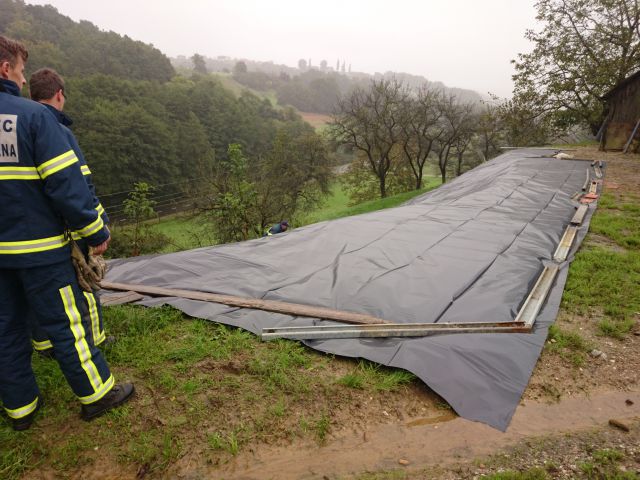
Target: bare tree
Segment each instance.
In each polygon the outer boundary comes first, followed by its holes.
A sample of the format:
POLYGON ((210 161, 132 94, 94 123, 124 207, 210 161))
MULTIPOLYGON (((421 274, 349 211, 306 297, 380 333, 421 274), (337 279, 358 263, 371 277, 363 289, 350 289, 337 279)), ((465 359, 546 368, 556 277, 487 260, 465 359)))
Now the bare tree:
POLYGON ((434 144, 444 133, 445 127, 441 121, 442 113, 439 107, 440 92, 429 88, 426 85, 419 89, 415 98, 411 97, 405 98, 404 115, 400 124, 401 130, 401 143, 404 157, 409 164, 415 178, 415 189, 422 189, 422 183, 424 167, 432 151, 434 144))
POLYGON ((474 108, 473 104, 469 103, 459 103, 455 95, 447 95, 443 94, 440 98, 439 107, 441 115, 441 122, 444 130, 437 140, 435 149, 438 157, 438 165, 441 175, 442 183, 446 182, 447 169, 451 154, 455 152, 457 142, 466 130, 473 114, 474 108))
POLYGON ((477 118, 476 132, 477 138, 477 145, 482 155, 482 161, 487 161, 495 156, 500 150, 500 144, 503 143, 503 122, 498 108, 495 104, 485 103, 477 118))
POLYGON ((340 143, 362 152, 366 157, 372 171, 378 179, 381 198, 386 197, 386 178, 392 163, 392 157, 395 145, 399 144, 402 130, 401 123, 408 92, 400 81, 384 80, 373 80, 368 89, 357 88, 349 95, 339 101, 336 112, 332 115, 331 130, 332 136, 340 143))

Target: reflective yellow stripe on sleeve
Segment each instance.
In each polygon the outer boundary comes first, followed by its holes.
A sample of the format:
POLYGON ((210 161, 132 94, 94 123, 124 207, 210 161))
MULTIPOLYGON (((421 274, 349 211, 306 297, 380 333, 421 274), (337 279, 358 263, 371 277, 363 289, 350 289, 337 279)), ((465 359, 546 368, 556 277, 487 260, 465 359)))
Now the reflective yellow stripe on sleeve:
POLYGON ((32 413, 36 408, 38 404, 38 396, 34 401, 27 405, 23 407, 16 409, 9 409, 5 407, 5 410, 10 418, 15 419, 19 419, 24 417, 32 413))
POLYGON ((83 228, 73 233, 77 234, 81 237, 87 237, 99 231, 104 227, 104 223, 99 214, 97 219, 90 224, 83 228))
POLYGON ((28 167, 0 166, 0 180, 40 180, 40 175, 35 167, 28 167))
POLYGON ((53 174, 79 161, 73 150, 70 150, 44 163, 37 167, 37 171, 39 172, 41 178, 44 179, 53 174))
POLYGON ((91 172, 88 166, 86 165, 82 165, 81 167, 81 171, 83 175, 91 175, 91 172))
POLYGON ((73 334, 75 340, 74 347, 77 352, 81 367, 85 372, 94 392, 93 396, 104 388, 104 384, 96 367, 92 359, 92 355, 86 339, 85 331, 81 321, 81 317, 76 305, 72 287, 69 285, 58 290, 61 296, 65 311, 70 322, 70 328, 73 334))
POLYGON ((99 215, 103 215, 105 212, 105 210, 103 206, 99 203, 96 208, 96 209, 99 214, 99 215))
POLYGON ((0 242, 0 255, 5 254, 17 254, 32 253, 56 249, 65 246, 69 241, 62 235, 57 236, 40 239, 24 241, 0 242))

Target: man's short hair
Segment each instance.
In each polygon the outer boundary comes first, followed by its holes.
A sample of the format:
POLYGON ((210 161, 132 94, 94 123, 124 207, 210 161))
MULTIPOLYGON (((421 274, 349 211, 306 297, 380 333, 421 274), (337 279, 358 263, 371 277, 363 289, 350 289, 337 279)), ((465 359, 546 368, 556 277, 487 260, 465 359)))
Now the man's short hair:
POLYGON ((21 57, 22 61, 26 62, 28 58, 28 52, 25 46, 21 43, 1 35, 0 36, 0 63, 8 61, 11 67, 15 67, 18 57, 21 57))
POLYGON ((64 92, 64 81, 60 75, 54 70, 50 68, 41 68, 32 74, 29 81, 29 86, 31 99, 35 101, 42 101, 51 99, 60 89, 64 92))

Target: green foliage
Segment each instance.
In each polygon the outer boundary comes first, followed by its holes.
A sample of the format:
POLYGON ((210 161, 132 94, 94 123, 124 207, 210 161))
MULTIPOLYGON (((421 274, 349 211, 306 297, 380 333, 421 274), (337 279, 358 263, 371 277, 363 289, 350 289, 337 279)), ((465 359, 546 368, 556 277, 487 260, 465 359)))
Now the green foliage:
POLYGON ((141 254, 155 252, 162 248, 168 241, 167 237, 151 230, 145 221, 155 215, 154 206, 156 202, 148 197, 153 192, 153 187, 143 182, 134 183, 134 189, 123 203, 125 216, 131 225, 127 230, 114 228, 112 234, 114 240, 111 246, 110 256, 136 256, 141 254))
POLYGON ((240 145, 236 144, 230 144, 227 158, 219 162, 216 178, 216 189, 211 214, 214 220, 217 237, 224 243, 249 239, 254 233, 255 226, 258 222, 257 213, 257 193, 255 184, 249 181, 248 163, 242 152, 240 145))
POLYGON ((537 17, 541 30, 528 30, 525 37, 533 43, 533 49, 530 53, 520 54, 514 63, 516 68, 514 95, 514 101, 542 117, 546 117, 556 128, 565 129, 572 125, 580 124, 590 127, 595 135, 602 121, 603 107, 600 97, 622 80, 640 68, 640 33, 638 29, 639 3, 626 0, 541 0, 536 3, 537 17))
POLYGON ((301 130, 279 129, 271 148, 266 156, 254 160, 251 164, 237 144, 230 145, 226 159, 220 161, 216 169, 212 199, 207 207, 213 220, 217 238, 223 242, 242 240, 262 235, 267 227, 284 219, 291 218, 297 213, 306 212, 316 207, 329 192, 332 161, 323 139, 306 127, 301 130))
MULTIPOLYGON (((379 178, 372 172, 371 167, 366 157, 359 155, 350 165, 347 171, 341 178, 345 190, 349 196, 350 200, 350 205, 356 205, 380 197, 380 187, 379 178)), ((395 155, 392 159, 385 187, 387 196, 393 196, 405 192, 409 192, 415 188, 415 181, 409 164, 400 157, 395 155)))
POLYGON ((75 22, 59 13, 55 8, 49 5, 41 6, 31 5, 15 0, 0 0, 0 30, 4 35, 24 42, 29 50, 28 69, 34 71, 45 66, 53 67, 66 76, 84 76, 99 73, 128 78, 156 81, 167 81, 175 74, 168 58, 154 47, 115 33, 102 31, 96 26, 87 21, 75 22))

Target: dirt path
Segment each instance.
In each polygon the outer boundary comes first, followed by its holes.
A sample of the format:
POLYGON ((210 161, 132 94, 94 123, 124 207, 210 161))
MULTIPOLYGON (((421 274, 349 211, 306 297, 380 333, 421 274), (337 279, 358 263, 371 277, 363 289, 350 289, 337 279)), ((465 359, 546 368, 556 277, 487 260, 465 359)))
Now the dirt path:
POLYGON ((589 397, 573 397, 552 405, 536 402, 528 402, 518 408, 507 432, 503 433, 479 423, 452 417, 448 420, 441 417, 417 418, 403 423, 379 426, 362 432, 342 434, 323 447, 308 444, 285 448, 263 448, 241 455, 225 467, 214 472, 201 469, 187 473, 182 471, 183 478, 220 478, 242 480, 291 479, 333 479, 368 471, 383 471, 398 468, 400 459, 409 462, 405 470, 426 465, 446 465, 488 454, 509 446, 526 437, 573 432, 606 425, 611 418, 627 421, 640 416, 640 392, 607 392, 589 397))

